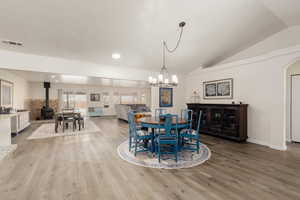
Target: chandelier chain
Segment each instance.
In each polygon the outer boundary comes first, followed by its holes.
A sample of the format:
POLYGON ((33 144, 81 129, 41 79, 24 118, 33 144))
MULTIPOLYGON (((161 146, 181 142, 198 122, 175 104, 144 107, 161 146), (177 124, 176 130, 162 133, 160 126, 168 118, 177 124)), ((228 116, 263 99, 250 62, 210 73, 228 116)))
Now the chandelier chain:
POLYGON ((167 45, 166 41, 163 42, 163 44, 166 49, 169 53, 173 53, 178 47, 180 43, 182 36, 183 31, 183 27, 179 27, 181 28, 179 37, 177 41, 176 45, 173 49, 169 49, 169 47, 167 45))
POLYGON ((183 31, 183 27, 180 27, 180 32, 179 37, 176 44, 174 48, 172 49, 169 48, 166 41, 163 41, 163 68, 166 68, 165 61, 166 63, 166 59, 165 50, 166 50, 170 53, 171 53, 175 52, 177 48, 178 48, 182 37, 183 31))

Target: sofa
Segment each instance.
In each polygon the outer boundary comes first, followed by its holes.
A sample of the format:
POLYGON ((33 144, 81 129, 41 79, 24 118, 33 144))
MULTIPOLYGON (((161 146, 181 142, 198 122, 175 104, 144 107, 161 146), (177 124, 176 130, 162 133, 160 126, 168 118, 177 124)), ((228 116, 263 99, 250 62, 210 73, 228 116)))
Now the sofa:
POLYGON ((103 116, 103 108, 99 107, 89 107, 88 110, 88 116, 90 117, 94 117, 103 116))
POLYGON ((151 112, 150 108, 145 105, 147 104, 116 104, 115 107, 116 114, 118 119, 119 119, 123 120, 128 121, 128 113, 129 111, 133 111, 134 113, 141 114, 148 116, 151 116, 151 112))

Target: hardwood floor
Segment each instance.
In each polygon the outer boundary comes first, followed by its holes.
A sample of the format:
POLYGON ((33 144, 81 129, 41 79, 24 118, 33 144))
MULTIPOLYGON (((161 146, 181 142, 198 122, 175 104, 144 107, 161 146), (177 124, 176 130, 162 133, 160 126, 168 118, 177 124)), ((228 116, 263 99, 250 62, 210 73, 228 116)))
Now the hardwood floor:
POLYGON ((19 145, 17 150, 11 158, 4 162, 0 163, 0 199, 7 200, 44 200, 48 199, 55 200, 65 199, 80 200, 84 199, 89 200, 130 199, 169 200, 180 199, 224 199, 228 200, 255 199, 263 200, 270 199, 300 199, 300 145, 295 144, 289 145, 289 149, 284 152, 273 150, 269 148, 253 144, 241 144, 221 139, 203 135, 202 141, 212 150, 212 159, 201 165, 190 169, 170 170, 162 170, 139 167, 125 162, 118 157, 116 147, 127 138, 127 123, 113 119, 105 119, 95 118, 94 120, 101 130, 101 132, 78 136, 70 136, 39 140, 25 140, 40 124, 34 124, 20 135, 14 138, 13 142, 19 145))

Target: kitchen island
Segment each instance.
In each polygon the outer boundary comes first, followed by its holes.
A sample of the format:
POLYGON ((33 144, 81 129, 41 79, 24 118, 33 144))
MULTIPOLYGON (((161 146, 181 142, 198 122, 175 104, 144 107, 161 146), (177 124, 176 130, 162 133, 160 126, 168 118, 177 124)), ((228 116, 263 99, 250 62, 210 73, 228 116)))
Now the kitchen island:
POLYGON ((0 117, 0 146, 7 146, 11 145, 11 119, 12 117, 16 117, 17 114, 1 114, 0 117))
POLYGON ((18 112, 10 114, 0 114, 0 146, 7 146, 11 145, 11 135, 12 133, 16 133, 16 134, 23 130, 30 125, 29 118, 29 111, 21 111, 23 112, 18 112))

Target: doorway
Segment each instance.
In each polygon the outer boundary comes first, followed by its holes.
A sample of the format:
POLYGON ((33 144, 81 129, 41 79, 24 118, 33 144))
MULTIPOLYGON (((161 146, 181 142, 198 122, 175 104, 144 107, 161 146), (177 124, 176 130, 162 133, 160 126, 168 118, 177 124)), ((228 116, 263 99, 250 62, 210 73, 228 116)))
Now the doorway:
POLYGON ((291 138, 293 142, 300 142, 300 75, 292 75, 291 86, 291 138))

